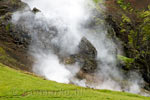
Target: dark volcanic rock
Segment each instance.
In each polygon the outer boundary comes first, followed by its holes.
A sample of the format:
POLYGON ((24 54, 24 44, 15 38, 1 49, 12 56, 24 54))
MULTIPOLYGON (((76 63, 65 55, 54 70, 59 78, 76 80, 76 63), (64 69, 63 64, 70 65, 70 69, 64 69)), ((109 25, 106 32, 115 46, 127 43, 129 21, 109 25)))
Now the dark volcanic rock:
POLYGON ((97 67, 97 62, 96 60, 97 52, 93 45, 84 37, 83 37, 79 45, 79 53, 74 55, 69 56, 71 57, 65 58, 65 64, 75 64, 73 63, 77 62, 81 65, 82 69, 81 70, 85 73, 93 73, 97 67))
POLYGON ((40 12, 40 10, 34 7, 32 11, 32 12, 36 14, 36 13, 40 12))
POLYGON ((96 56, 97 56, 97 52, 95 48, 90 42, 91 41, 89 41, 84 37, 83 37, 79 45, 79 54, 77 54, 76 58, 75 56, 76 60, 76 61, 80 62, 82 65, 82 70, 85 72, 90 73, 94 72, 97 67, 96 56))
POLYGON ((95 48, 90 42, 91 41, 89 41, 84 37, 83 37, 79 45, 79 53, 83 55, 87 56, 91 58, 96 58, 97 54, 97 52, 95 48))

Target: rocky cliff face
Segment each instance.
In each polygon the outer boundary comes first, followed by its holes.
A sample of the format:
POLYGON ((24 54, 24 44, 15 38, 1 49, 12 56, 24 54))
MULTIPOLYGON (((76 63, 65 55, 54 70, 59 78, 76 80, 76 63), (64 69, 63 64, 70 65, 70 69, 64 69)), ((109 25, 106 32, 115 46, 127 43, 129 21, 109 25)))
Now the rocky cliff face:
POLYGON ((28 48, 28 45, 30 41, 30 38, 27 33, 26 33, 14 26, 11 22, 11 17, 12 13, 16 11, 25 7, 26 5, 27 4, 23 3, 19 0, 0 0, 0 47, 4 52, 5 50, 5 54, 1 52, 0 52, 2 56, 1 55, 0 60, 1 62, 14 68, 20 68, 18 69, 28 70, 29 72, 31 65, 32 61, 30 56, 29 56, 27 52, 28 48))

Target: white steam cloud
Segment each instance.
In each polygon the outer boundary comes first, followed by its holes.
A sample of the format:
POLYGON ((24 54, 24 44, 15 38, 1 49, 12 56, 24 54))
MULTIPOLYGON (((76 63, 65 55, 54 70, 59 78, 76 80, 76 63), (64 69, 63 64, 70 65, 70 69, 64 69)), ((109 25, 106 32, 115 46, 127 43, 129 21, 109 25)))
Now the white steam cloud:
POLYGON ((104 28, 105 25, 96 26, 92 29, 86 28, 84 26, 88 21, 92 19, 92 11, 95 5, 92 0, 21 0, 26 3, 30 6, 21 11, 16 12, 12 17, 12 22, 26 31, 31 35, 32 39, 29 52, 35 58, 35 62, 33 66, 33 70, 34 72, 43 76, 50 80, 51 80, 63 83, 73 83, 82 86, 86 87, 87 86, 92 88, 103 89, 108 89, 121 91, 122 90, 134 93, 139 93, 140 91, 139 80, 136 76, 137 81, 130 81, 130 85, 122 89, 121 83, 123 80, 123 75, 116 66, 117 64, 117 60, 116 56, 117 52, 117 45, 115 45, 111 39, 107 38, 107 29, 104 28), (87 82, 90 80, 86 79, 81 80, 76 78, 76 74, 80 71, 81 68, 79 64, 77 63, 73 65, 64 65, 59 58, 74 54, 78 52, 78 46, 82 38, 82 37, 86 37, 93 45, 96 49, 98 53, 97 58, 98 67, 97 72, 94 73, 93 77, 95 78, 94 82, 87 82), (30 10, 35 7, 41 11, 35 14, 30 10))

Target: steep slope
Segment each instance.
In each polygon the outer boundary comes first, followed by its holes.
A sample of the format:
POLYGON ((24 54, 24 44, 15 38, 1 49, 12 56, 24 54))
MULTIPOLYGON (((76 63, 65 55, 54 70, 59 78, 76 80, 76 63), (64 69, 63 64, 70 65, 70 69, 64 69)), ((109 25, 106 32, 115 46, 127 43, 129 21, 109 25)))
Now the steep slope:
POLYGON ((114 37, 117 37, 121 42, 122 40, 122 44, 124 51, 126 57, 130 59, 127 60, 123 62, 127 63, 125 65, 121 65, 124 70, 128 72, 129 71, 134 71, 132 70, 139 72, 147 83, 148 83, 146 87, 144 87, 150 90, 150 66, 149 60, 150 58, 150 34, 149 27, 150 29, 150 1, 148 0, 108 0, 105 2, 106 6, 106 12, 105 12, 107 16, 106 20, 113 29, 114 32, 115 30, 115 34, 114 37))
POLYGON ((29 40, 26 33, 24 33, 18 29, 14 28, 14 26, 15 25, 11 24, 11 16, 13 13, 14 12, 25 7, 26 4, 22 2, 19 0, 0 0, 0 62, 4 64, 9 65, 11 67, 24 70, 30 70, 31 64, 30 58, 32 58, 27 54, 28 48, 29 40))
POLYGON ((32 74, 21 71, 18 71, 10 68, 2 64, 0 64, 0 100, 50 100, 48 99, 53 100, 149 100, 150 98, 148 97, 144 97, 132 94, 120 92, 116 92, 105 90, 96 90, 85 88, 78 87, 73 85, 69 85, 57 83, 52 81, 45 80, 42 78, 35 76, 32 74))

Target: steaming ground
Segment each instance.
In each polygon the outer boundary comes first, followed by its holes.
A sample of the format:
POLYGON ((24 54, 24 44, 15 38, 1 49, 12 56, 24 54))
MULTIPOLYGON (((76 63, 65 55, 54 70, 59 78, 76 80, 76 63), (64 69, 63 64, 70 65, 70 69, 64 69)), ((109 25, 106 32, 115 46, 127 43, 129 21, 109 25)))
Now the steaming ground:
POLYGON ((19 11, 15 13, 12 17, 12 22, 24 30, 31 34, 32 40, 29 51, 31 55, 35 58, 35 62, 33 66, 33 71, 38 74, 43 76, 50 80, 56 81, 62 83, 72 83, 81 86, 94 88, 101 89, 108 89, 120 91, 125 91, 135 93, 140 93, 140 84, 142 83, 142 79, 138 78, 137 74, 131 75, 129 76, 133 76, 124 82, 124 76, 120 70, 116 67, 117 63, 117 59, 116 57, 117 53, 116 50, 120 51, 115 44, 111 39, 107 38, 107 30, 104 25, 95 26, 93 29, 84 26, 88 21, 92 19, 93 14, 92 12, 95 5, 91 0, 21 0, 29 5, 29 7, 26 7, 23 11, 19 11), (78 52, 78 46, 83 36, 87 38, 93 45, 96 49, 98 53, 97 58, 98 67, 97 72, 94 73, 94 78, 93 82, 88 82, 92 80, 85 79, 81 80, 75 77, 78 72, 79 72, 81 68, 78 63, 71 65, 66 65, 62 64, 59 58, 74 54, 78 52), (35 14, 29 9, 33 9, 35 7, 41 11, 35 14))

